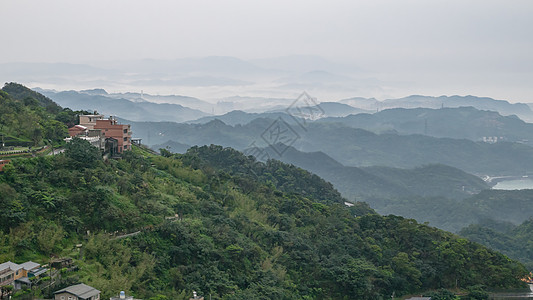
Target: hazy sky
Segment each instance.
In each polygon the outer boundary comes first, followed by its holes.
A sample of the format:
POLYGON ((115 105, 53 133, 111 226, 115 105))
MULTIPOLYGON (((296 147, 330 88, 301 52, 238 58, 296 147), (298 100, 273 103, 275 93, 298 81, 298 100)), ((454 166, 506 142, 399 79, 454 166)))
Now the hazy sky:
POLYGON ((438 84, 439 79, 452 85, 454 77, 458 87, 468 78, 477 77, 472 83, 489 86, 500 83, 501 87, 523 91, 510 96, 527 99, 533 79, 533 1, 477 1, 459 0, 433 1, 429 0, 353 1, 246 1, 242 0, 222 1, 142 1, 136 0, 46 1, 2 0, 0 7, 0 23, 2 43, 0 50, 0 62, 60 62, 81 63, 95 61, 148 58, 163 59, 217 55, 233 56, 245 59, 301 54, 319 55, 332 60, 350 62, 394 80, 404 79, 422 84, 438 84))

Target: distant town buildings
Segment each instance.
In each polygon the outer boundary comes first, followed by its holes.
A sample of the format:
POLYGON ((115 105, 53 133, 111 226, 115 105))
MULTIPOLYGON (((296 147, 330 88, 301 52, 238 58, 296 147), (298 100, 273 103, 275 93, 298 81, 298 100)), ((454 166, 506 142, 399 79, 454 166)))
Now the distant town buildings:
POLYGON ((493 143, 502 142, 504 139, 504 137, 490 136, 485 136, 482 138, 483 142, 488 143, 493 143))

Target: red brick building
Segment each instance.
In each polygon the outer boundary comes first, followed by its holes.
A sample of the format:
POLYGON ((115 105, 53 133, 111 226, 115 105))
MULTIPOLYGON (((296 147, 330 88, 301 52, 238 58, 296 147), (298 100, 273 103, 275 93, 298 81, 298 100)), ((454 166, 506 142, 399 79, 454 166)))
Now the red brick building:
POLYGON ((131 129, 129 124, 118 124, 116 119, 111 118, 106 120, 96 120, 94 127, 94 129, 99 129, 105 138, 115 138, 118 142, 118 153, 122 153, 123 151, 127 151, 131 150, 131 129))

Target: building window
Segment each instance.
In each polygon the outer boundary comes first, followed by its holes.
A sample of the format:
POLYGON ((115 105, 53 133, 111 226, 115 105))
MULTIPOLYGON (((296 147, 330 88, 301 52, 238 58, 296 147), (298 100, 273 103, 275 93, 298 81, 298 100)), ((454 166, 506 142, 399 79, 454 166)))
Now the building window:
POLYGON ((63 300, 66 298, 63 296, 61 296, 60 299, 63 300))
POLYGON ((125 135, 127 133, 127 129, 124 129, 123 133, 124 132, 125 135))
POLYGON ((126 150, 127 149, 127 145, 124 145, 124 149, 126 150))
POLYGON ((124 137, 124 141, 127 141, 127 137, 124 137))

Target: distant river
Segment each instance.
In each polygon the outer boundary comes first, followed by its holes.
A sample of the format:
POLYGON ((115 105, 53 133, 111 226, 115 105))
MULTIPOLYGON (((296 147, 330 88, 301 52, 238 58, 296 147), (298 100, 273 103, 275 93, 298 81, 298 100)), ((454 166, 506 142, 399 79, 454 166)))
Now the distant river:
POLYGON ((509 190, 510 190, 533 189, 533 179, 529 178, 522 178, 524 179, 512 180, 502 181, 497 183, 492 189, 509 190))

